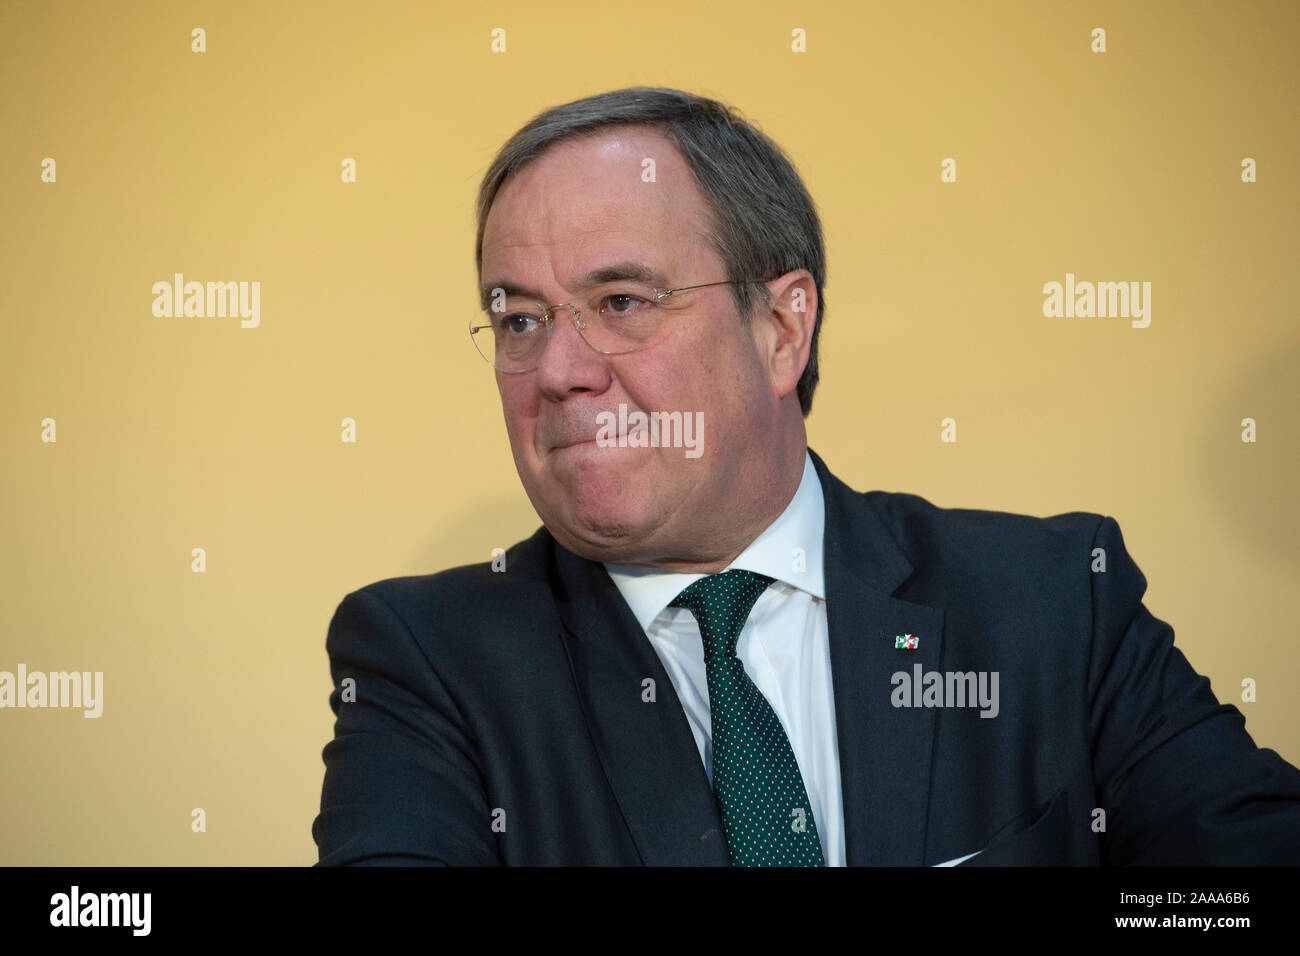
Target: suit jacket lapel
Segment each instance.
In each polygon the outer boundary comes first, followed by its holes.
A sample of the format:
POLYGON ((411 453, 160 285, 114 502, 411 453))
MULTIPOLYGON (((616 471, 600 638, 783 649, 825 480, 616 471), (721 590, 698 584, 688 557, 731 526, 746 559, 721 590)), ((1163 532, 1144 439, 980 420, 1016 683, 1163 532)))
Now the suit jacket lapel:
POLYGON ((825 498, 824 568, 830 650, 848 865, 922 865, 936 712, 931 708, 894 708, 892 674, 902 671, 911 677, 916 664, 926 671, 939 669, 944 613, 941 608, 904 601, 892 595, 915 568, 863 496, 830 474, 823 461, 809 449, 825 498), (916 650, 895 649, 896 635, 918 636, 916 650))
POLYGON ((719 810, 682 706, 656 652, 602 565, 577 556, 555 543, 559 592, 557 596, 565 643, 597 753, 640 856, 646 865, 730 865, 719 810), (656 702, 643 701, 643 680, 653 678, 656 702))

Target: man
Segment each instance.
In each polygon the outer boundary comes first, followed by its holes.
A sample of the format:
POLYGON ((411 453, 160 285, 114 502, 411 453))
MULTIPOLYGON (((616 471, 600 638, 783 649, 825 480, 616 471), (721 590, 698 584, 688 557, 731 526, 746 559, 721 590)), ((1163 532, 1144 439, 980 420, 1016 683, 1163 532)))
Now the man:
POLYGON ((825 266, 820 221, 797 172, 774 144, 721 104, 677 91, 636 88, 591 97, 541 113, 503 146, 480 190, 478 264, 484 313, 471 327, 475 346, 494 370, 518 475, 545 527, 492 563, 378 582, 346 596, 328 629, 336 735, 326 747, 321 811, 313 826, 321 863, 901 865, 1300 863, 1300 771, 1253 743, 1236 708, 1220 704, 1140 600, 1146 586, 1112 518, 1077 512, 1050 518, 939 508, 914 495, 851 491, 808 449, 804 424, 815 388, 825 266))

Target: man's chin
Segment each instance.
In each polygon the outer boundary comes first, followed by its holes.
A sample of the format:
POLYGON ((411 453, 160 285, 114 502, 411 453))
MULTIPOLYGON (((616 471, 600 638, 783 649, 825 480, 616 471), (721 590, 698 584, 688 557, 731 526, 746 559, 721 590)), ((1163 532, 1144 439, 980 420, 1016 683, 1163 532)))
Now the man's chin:
POLYGON ((538 485, 545 490, 538 496, 530 495, 547 528, 562 545, 583 557, 617 563, 631 545, 641 550, 656 536, 662 522, 663 512, 651 462, 644 461, 639 449, 599 449, 592 442, 579 446, 560 450, 557 458, 548 463, 550 474, 538 485))
POLYGON ((545 525, 558 542, 579 556, 592 560, 622 563, 644 550, 658 528, 657 522, 631 508, 619 508, 616 503, 606 500, 591 503, 588 507, 569 507, 561 518, 543 516, 545 525))
POLYGON ((615 562, 634 542, 642 546, 648 529, 628 516, 609 513, 603 510, 595 514, 582 514, 569 517, 563 522, 547 523, 548 529, 557 540, 575 553, 590 559, 615 562))

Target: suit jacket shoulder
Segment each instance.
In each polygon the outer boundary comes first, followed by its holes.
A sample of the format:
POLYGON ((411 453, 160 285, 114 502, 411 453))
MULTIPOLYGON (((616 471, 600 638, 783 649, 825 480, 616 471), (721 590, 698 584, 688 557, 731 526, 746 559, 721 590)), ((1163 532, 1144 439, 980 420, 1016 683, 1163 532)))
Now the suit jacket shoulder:
POLYGON ((993 588, 1007 587, 1016 588, 1050 579, 1088 581, 1079 575, 1081 556, 1086 558, 1106 518, 1098 513, 1075 511, 1044 517, 996 510, 941 507, 918 495, 898 492, 872 491, 861 493, 862 500, 877 516, 916 569, 916 580, 909 583, 937 601, 987 596, 993 588))

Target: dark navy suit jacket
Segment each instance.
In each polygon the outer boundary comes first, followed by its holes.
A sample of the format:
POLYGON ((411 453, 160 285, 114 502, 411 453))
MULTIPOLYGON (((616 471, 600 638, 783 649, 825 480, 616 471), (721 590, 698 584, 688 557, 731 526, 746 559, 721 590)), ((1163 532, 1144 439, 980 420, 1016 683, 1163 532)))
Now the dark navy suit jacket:
MULTIPOLYGON (((915 495, 851 490, 812 455, 825 497, 824 571, 848 865, 931 865, 980 851, 963 865, 1300 864, 1300 770, 1251 741, 1238 708, 1220 703, 1173 643, 1173 630, 1142 605, 1146 583, 1112 518, 1077 511, 1045 519, 998 512, 938 508, 915 495), (997 717, 981 717, 979 707, 899 707, 892 674, 926 671, 999 672, 997 717), (904 634, 919 637, 914 651, 895 646, 904 634), (1097 548, 1104 549, 1105 571, 1093 571, 1097 548)), ((582 865, 728 865, 720 813, 683 709, 652 646, 602 565, 567 551, 544 528, 507 551, 504 573, 483 564, 377 582, 346 595, 332 618, 326 643, 333 680, 334 739, 325 746, 321 810, 312 827, 321 864, 582 865), (342 699, 346 678, 355 681, 355 701, 342 699), (655 700, 643 699, 646 678, 654 679, 655 700)))

